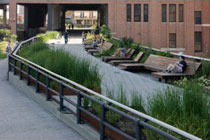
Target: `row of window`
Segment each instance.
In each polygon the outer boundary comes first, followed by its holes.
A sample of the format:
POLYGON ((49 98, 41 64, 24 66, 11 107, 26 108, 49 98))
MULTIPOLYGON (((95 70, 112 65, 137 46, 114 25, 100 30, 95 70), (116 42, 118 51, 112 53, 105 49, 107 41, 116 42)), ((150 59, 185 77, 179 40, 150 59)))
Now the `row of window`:
MULTIPOLYGON (((141 4, 134 4, 134 22, 141 22, 141 4)), ((149 6, 148 4, 144 4, 143 6, 144 18, 144 22, 148 22, 149 18, 149 6)), ((132 6, 131 4, 127 4, 127 22, 132 22, 132 6)))
MULTIPOLYGON (((195 32, 194 34, 194 38, 195 52, 201 52, 202 50, 202 32, 195 32)), ((169 33, 169 48, 176 48, 176 44, 177 40, 176 37, 176 33, 169 33)))
MULTIPOLYGON (((167 22, 167 15, 169 15, 169 22, 175 22, 177 21, 176 16, 177 18, 177 6, 176 4, 172 4, 166 5, 168 4, 162 4, 162 22, 167 22), (167 12, 167 6, 169 6, 169 12, 167 12)), ((141 6, 143 5, 143 18, 144 22, 148 22, 149 18, 149 6, 148 4, 134 4, 134 22, 141 22, 141 6)), ((184 4, 178 4, 178 21, 180 22, 184 22, 184 4)), ((132 4, 127 4, 127 22, 132 22, 132 4)), ((202 14, 201 11, 195 11, 194 16, 195 14, 195 24, 201 24, 201 18, 202 14)))
MULTIPOLYGON (((176 4, 169 4, 169 22, 176 22, 176 12, 177 14, 176 9, 176 4)), ((184 22, 184 5, 182 4, 180 4, 178 5, 179 9, 179 22, 184 22)), ((167 4, 162 4, 162 22, 167 22, 167 4)))

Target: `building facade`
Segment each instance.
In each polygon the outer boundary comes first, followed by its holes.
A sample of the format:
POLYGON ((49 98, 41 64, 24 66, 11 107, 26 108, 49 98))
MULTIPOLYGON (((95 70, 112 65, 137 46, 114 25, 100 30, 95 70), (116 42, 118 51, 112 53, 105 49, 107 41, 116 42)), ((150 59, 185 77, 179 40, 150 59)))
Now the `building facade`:
MULTIPOLYGON (((91 7, 94 8, 91 10, 99 10, 101 22, 107 24, 112 30, 113 34, 117 37, 123 37, 125 36, 133 38, 137 42, 143 45, 161 49, 177 51, 182 51, 187 54, 199 56, 202 55, 210 55, 210 0, 13 0, 9 2, 10 10, 10 26, 13 32, 16 33, 17 18, 16 13, 18 4, 31 7, 27 9, 33 9, 33 4, 40 4, 45 8, 44 13, 48 13, 49 17, 48 22, 50 22, 47 29, 55 30, 62 27, 62 19, 57 20, 57 18, 63 18, 62 10, 64 13, 66 9, 80 10, 87 9, 91 7)), ((26 20, 26 30, 31 25, 26 20)), ((43 20, 40 16, 33 18, 43 20)), ((39 11, 36 11, 36 15, 39 15, 39 11)), ((30 15, 30 10, 27 13, 26 15, 30 15)), ((41 22, 38 26, 42 26, 41 22)))

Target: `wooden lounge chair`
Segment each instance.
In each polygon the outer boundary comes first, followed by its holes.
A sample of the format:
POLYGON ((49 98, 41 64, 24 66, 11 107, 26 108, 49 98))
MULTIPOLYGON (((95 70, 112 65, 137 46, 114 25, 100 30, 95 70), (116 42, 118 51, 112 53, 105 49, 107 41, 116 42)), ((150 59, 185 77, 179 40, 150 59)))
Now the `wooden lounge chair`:
POLYGON ((105 57, 102 59, 103 61, 108 63, 109 61, 116 60, 132 60, 133 55, 135 54, 135 50, 134 49, 130 49, 132 50, 128 52, 130 53, 127 53, 125 57, 119 57, 115 56, 105 57))
POLYGON ((92 55, 96 53, 100 53, 102 51, 111 49, 113 46, 113 44, 109 42, 105 42, 103 45, 93 49, 89 49, 88 52, 89 53, 92 55))
POLYGON ((114 65, 116 66, 123 63, 138 63, 140 61, 144 54, 143 52, 139 52, 137 56, 136 56, 134 60, 113 60, 108 63, 114 65))
POLYGON ((180 79, 180 78, 188 76, 189 78, 189 76, 193 76, 199 68, 201 64, 202 63, 197 62, 187 61, 187 65, 186 69, 184 73, 171 73, 157 72, 153 72, 152 75, 157 78, 158 78, 159 81, 165 80, 166 83, 169 79, 175 80, 173 79, 180 79))

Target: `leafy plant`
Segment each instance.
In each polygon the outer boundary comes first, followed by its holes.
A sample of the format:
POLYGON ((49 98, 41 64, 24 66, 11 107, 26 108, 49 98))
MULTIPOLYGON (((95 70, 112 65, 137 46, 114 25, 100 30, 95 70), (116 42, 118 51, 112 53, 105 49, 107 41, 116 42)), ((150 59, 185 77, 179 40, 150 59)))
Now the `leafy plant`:
POLYGON ((103 38, 107 39, 111 39, 112 37, 111 33, 111 29, 106 25, 102 25, 100 28, 100 32, 103 38))
POLYGON ((0 29, 0 40, 3 41, 1 40, 5 41, 9 41, 14 42, 16 41, 16 35, 12 34, 10 30, 6 29, 0 29))

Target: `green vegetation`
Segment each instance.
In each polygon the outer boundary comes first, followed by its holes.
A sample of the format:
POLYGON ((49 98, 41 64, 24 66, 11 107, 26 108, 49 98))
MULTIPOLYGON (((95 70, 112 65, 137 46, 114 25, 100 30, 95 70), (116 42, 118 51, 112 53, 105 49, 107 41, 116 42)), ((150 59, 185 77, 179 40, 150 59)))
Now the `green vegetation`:
POLYGON ((11 31, 7 29, 0 29, 0 40, 2 41, 6 41, 15 42, 16 40, 16 35, 12 34, 11 35, 11 31))
POLYGON ((71 54, 61 49, 55 50, 53 50, 49 49, 47 45, 41 41, 37 41, 27 46, 23 47, 19 53, 19 55, 39 65, 60 75, 70 79, 93 90, 101 92, 100 91, 101 78, 98 72, 98 69, 96 65, 92 66, 88 60, 78 58, 71 54))
POLYGON ((111 29, 106 25, 102 25, 100 28, 100 33, 102 37, 106 40, 108 40, 112 38, 111 29))
POLYGON ((6 58, 6 54, 4 53, 0 50, 0 59, 2 59, 6 58))
MULTIPOLYGON (((210 102, 208 98, 204 92, 203 87, 198 84, 197 82, 187 81, 183 86, 182 84, 183 90, 179 90, 172 88, 167 88, 163 93, 159 93, 149 99, 149 105, 148 114, 149 114, 156 118, 174 126, 204 139, 209 139, 210 137, 210 114, 209 110, 210 106, 210 102)), ((154 137, 157 138, 157 136, 154 137)))
POLYGON ((38 35, 38 39, 37 40, 41 41, 46 43, 49 39, 56 39, 56 38, 59 33, 60 32, 54 31, 48 31, 44 34, 40 34, 38 35))

